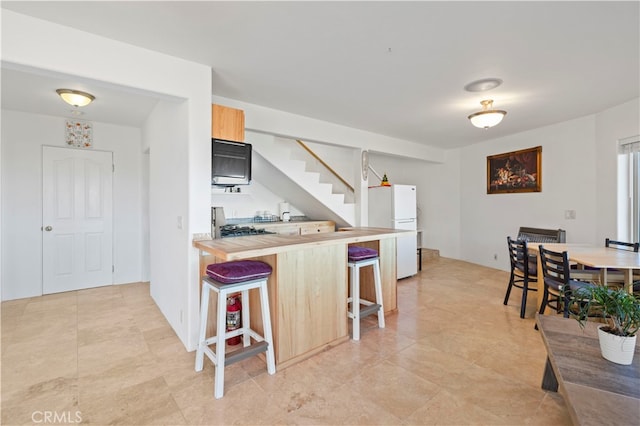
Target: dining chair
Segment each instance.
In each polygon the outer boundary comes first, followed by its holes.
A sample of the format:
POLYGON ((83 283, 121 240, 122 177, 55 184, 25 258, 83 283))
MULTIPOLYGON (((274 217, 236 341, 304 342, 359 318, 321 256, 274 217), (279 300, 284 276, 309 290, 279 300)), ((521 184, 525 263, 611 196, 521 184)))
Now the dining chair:
POLYGON ((537 286, 533 287, 529 287, 529 283, 537 283, 537 267, 536 256, 530 256, 528 250, 526 240, 513 240, 508 235, 507 239, 511 270, 510 277, 503 304, 507 305, 513 287, 522 289, 522 294, 520 308, 520 318, 525 318, 527 296, 529 291, 537 291, 537 286))
POLYGON ((572 298, 572 293, 581 288, 596 285, 587 281, 580 281, 571 278, 572 269, 570 269, 567 251, 557 252, 545 249, 543 245, 539 245, 540 260, 542 265, 544 291, 539 314, 543 315, 547 306, 555 307, 558 314, 562 309, 564 317, 569 317, 569 310, 572 298))
POLYGON ((640 247, 640 243, 637 242, 633 243, 624 242, 612 240, 606 237, 605 242, 605 247, 609 247, 619 249, 629 250, 635 252, 639 252, 640 247))
MULTIPOLYGON (((605 240, 605 247, 636 252, 639 252, 640 248, 640 243, 636 242, 634 243, 618 241, 607 238, 605 240)), ((607 272, 607 282, 609 283, 620 284, 624 283, 624 274, 620 271, 616 269, 609 269, 607 272)), ((634 276, 638 276, 638 273, 634 273, 634 276)))

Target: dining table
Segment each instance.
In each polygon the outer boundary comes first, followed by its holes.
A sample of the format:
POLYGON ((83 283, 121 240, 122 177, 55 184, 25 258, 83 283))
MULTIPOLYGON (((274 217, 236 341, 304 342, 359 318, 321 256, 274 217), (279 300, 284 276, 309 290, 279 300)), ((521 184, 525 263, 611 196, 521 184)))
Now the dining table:
MULTIPOLYGON (((590 244, 574 243, 552 243, 536 244, 532 243, 528 247, 529 252, 539 257, 539 245, 542 245, 545 249, 557 252, 567 252, 569 261, 578 265, 591 268, 595 268, 599 270, 599 278, 602 285, 610 285, 612 276, 618 276, 622 275, 624 288, 631 292, 633 291, 633 279, 634 271, 640 271, 640 253, 627 250, 590 244)), ((543 278, 542 266, 542 262, 537 261, 537 276, 543 278)), ((539 307, 541 303, 541 298, 539 295, 537 306, 539 307)), ((576 270, 575 273, 580 275, 580 270, 576 270)), ((539 293, 541 292, 542 284, 540 284, 540 289, 539 293)), ((542 283, 541 278, 537 282, 542 283)))

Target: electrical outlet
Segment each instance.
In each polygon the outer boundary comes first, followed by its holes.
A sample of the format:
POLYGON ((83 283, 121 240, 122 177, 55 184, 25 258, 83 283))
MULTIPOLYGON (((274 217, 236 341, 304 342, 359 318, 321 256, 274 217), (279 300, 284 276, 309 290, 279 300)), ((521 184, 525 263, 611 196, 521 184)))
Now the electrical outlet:
POLYGON ((565 219, 572 220, 576 219, 576 211, 574 210, 565 210, 565 219))
POLYGON ((177 222, 176 222, 178 230, 179 229, 183 229, 183 217, 181 216, 177 216, 177 222))

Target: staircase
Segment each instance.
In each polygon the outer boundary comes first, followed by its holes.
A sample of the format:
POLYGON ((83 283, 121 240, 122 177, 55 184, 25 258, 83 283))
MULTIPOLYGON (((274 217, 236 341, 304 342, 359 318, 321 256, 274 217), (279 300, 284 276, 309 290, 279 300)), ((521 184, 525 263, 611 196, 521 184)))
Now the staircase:
POLYGON ((345 195, 341 193, 334 193, 333 184, 320 182, 321 173, 307 170, 307 165, 305 161, 293 158, 292 149, 297 148, 295 141, 283 139, 272 135, 250 132, 246 132, 245 141, 252 144, 253 150, 252 169, 252 178, 265 186, 304 213, 309 219, 326 220, 333 220, 338 227, 355 226, 355 204, 345 202, 345 195))

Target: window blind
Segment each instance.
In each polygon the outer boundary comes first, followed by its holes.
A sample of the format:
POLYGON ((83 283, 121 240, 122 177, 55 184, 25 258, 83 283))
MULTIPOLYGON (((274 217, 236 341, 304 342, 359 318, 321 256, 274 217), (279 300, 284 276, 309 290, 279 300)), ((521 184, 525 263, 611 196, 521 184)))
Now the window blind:
POLYGON ((633 153, 640 152, 640 135, 633 136, 619 140, 619 154, 629 154, 633 153))
POLYGON ((640 135, 629 137, 618 141, 618 150, 619 154, 618 167, 618 237, 631 242, 635 242, 640 241, 640 135))

